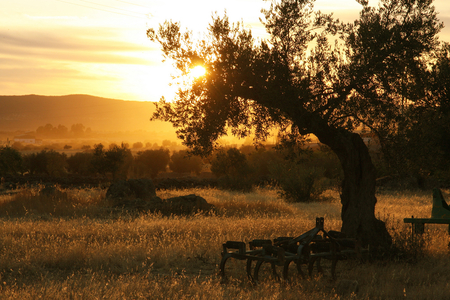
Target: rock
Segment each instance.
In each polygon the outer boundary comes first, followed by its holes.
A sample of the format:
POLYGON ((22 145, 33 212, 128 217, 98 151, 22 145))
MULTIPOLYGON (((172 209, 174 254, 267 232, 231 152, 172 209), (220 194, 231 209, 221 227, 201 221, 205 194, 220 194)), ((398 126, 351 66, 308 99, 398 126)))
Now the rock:
POLYGON ((60 190, 60 188, 54 185, 47 185, 39 191, 39 196, 42 196, 55 199, 67 199, 67 193, 60 190))
POLYGON ((127 210, 134 211, 146 211, 151 212, 160 211, 163 207, 164 204, 162 199, 156 196, 149 199, 139 199, 141 198, 129 199, 123 200, 117 203, 114 207, 118 207, 127 210))
POLYGON ((109 199, 123 200, 128 199, 134 199, 138 198, 144 200, 149 200, 156 196, 156 191, 152 181, 149 179, 131 179, 129 180, 120 180, 115 182, 111 184, 107 191, 106 196, 109 199))
POLYGON ((132 179, 128 180, 119 180, 110 185, 107 191, 106 196, 107 199, 112 200, 111 206, 131 211, 137 211, 160 212, 167 215, 173 214, 176 215, 186 215, 201 212, 206 212, 214 210, 214 206, 210 204, 203 198, 194 194, 171 198, 164 200, 156 196, 156 191, 152 181, 148 179, 132 179))
POLYGON ((164 208, 163 209, 165 213, 168 212, 172 214, 180 214, 182 215, 195 213, 200 212, 206 212, 214 210, 214 205, 210 204, 203 198, 194 194, 189 195, 170 198, 165 200, 164 208))

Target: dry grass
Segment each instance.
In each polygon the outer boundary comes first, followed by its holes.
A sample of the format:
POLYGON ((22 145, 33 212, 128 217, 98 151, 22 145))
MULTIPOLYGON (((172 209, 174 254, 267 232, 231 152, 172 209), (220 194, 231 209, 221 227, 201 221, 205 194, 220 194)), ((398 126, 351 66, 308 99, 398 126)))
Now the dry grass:
MULTIPOLYGON (((324 216, 326 230, 340 229, 340 206, 336 192, 329 192, 327 202, 304 204, 288 204, 277 198, 276 191, 263 189, 247 194, 220 191, 215 189, 159 192, 159 196, 163 198, 194 193, 203 197, 218 208, 216 214, 184 217, 166 217, 156 214, 106 214, 103 206, 104 190, 70 190, 60 199, 49 199, 33 190, 25 190, 18 194, 0 198, 0 269, 0 299, 259 299, 450 299, 450 260, 447 247, 448 237, 446 226, 430 226, 424 239, 425 253, 412 263, 404 260, 370 263, 342 262, 338 264, 338 282, 333 281, 326 273, 323 277, 299 280, 291 284, 268 281, 256 286, 250 284, 245 277, 244 264, 238 261, 234 264, 236 277, 227 284, 221 284, 217 274, 222 242, 229 240, 247 241, 257 238, 273 238, 279 236, 296 236, 313 227, 316 216, 324 216), (339 290, 339 282, 357 280, 359 289, 355 294, 342 294, 339 290)), ((378 195, 377 213, 387 224, 397 243, 404 245, 410 243, 408 236, 411 229, 401 221, 406 217, 428 217, 431 213, 431 190, 423 193, 383 193, 378 195)))

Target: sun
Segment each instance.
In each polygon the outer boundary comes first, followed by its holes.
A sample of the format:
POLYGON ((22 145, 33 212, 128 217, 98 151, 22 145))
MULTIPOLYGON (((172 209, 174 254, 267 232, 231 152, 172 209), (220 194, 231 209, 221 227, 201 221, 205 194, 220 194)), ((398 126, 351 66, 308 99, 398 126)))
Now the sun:
POLYGON ((206 74, 206 70, 203 66, 199 65, 198 65, 191 69, 190 74, 192 77, 197 78, 202 76, 206 74))

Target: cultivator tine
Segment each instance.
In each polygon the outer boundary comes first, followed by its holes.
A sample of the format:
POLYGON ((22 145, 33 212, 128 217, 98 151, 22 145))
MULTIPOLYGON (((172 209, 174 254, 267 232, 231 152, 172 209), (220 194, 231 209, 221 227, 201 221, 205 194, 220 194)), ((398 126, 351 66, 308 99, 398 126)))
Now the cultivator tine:
POLYGON ((223 280, 226 280, 225 267, 226 262, 229 258, 234 257, 240 259, 246 259, 245 256, 246 250, 246 246, 244 242, 234 241, 227 241, 227 242, 223 244, 223 249, 222 254, 221 252, 222 257, 220 265, 220 275, 222 276, 223 280), (237 252, 235 251, 231 251, 230 253, 230 250, 237 250, 237 252))
MULTIPOLYGON (((261 267, 263 263, 267 263, 267 262, 263 260, 259 260, 256 264, 254 271, 254 275, 253 280, 256 284, 257 283, 259 282, 259 272, 261 267)), ((275 263, 269 262, 271 265, 272 273, 273 277, 277 279, 278 281, 280 278, 280 277, 277 272, 275 263)))
POLYGON ((247 259, 246 269, 247 277, 248 277, 250 281, 254 282, 255 281, 253 275, 252 276, 252 271, 251 267, 252 265, 253 259, 249 258, 250 259, 247 259))

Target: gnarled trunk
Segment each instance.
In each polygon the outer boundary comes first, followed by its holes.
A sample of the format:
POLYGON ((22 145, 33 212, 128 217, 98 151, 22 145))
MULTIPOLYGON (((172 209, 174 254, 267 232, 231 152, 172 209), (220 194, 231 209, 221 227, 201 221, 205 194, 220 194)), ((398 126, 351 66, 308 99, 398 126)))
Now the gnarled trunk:
POLYGON ((349 236, 358 238, 365 245, 371 245, 371 247, 387 249, 391 245, 392 240, 383 222, 375 218, 375 207, 377 200, 375 195, 376 179, 376 171, 371 159, 368 149, 361 138, 358 134, 339 129, 333 128, 321 122, 321 126, 316 128, 314 134, 318 137, 320 141, 328 146, 337 154, 344 172, 344 179, 342 184, 341 199, 342 206, 341 217, 343 222, 341 230, 349 236))
POLYGON ((342 232, 344 232, 349 236, 354 236, 361 240, 363 244, 369 244, 376 247, 386 248, 391 245, 392 240, 383 222, 375 218, 375 207, 377 200, 375 195, 376 181, 376 172, 374 167, 367 147, 360 136, 355 133, 349 133, 347 138, 348 142, 343 153, 337 153, 344 171, 344 179, 342 185, 341 199, 342 207, 341 217, 343 222, 342 225, 342 232))

